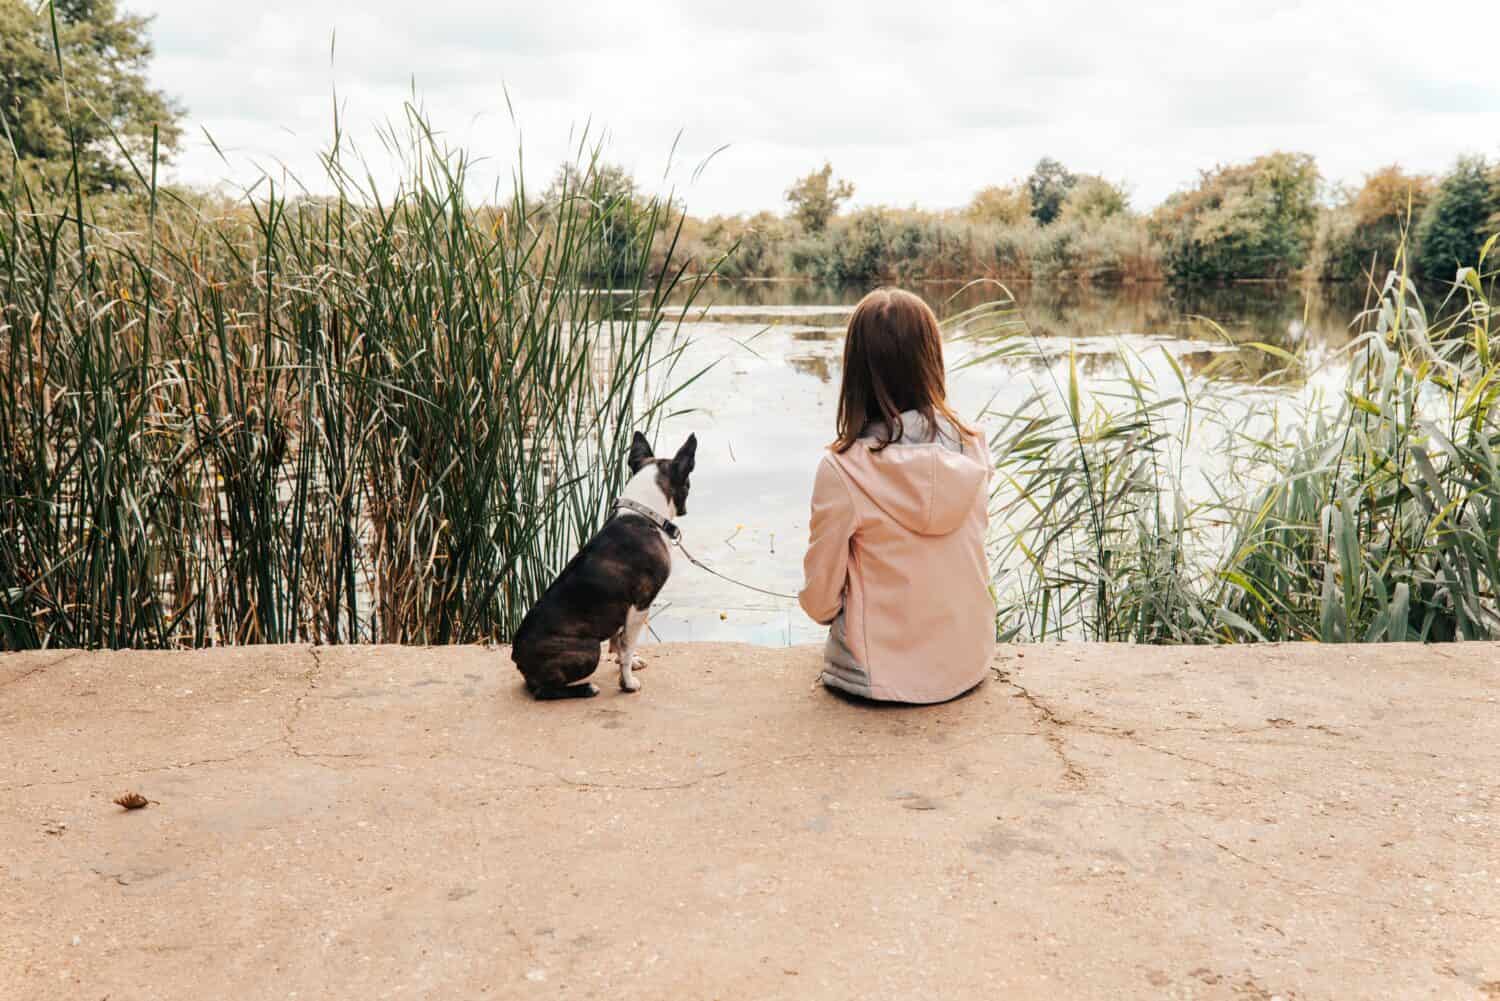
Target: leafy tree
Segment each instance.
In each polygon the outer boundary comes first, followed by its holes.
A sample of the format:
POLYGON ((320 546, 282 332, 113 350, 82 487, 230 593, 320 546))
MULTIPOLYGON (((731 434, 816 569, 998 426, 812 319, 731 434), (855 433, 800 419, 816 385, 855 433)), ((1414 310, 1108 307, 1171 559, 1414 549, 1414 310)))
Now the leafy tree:
POLYGON ((597 207, 604 208, 610 205, 639 199, 638 185, 629 171, 621 166, 593 158, 580 163, 566 162, 560 165, 542 196, 542 204, 554 207, 571 198, 587 199, 597 207))
POLYGON ((601 161, 596 157, 580 164, 568 163, 561 165, 542 197, 541 219, 563 217, 587 220, 598 229, 597 237, 589 241, 598 252, 591 259, 581 257, 583 276, 592 281, 611 283, 629 282, 647 249, 650 234, 656 228, 649 219, 658 206, 654 200, 641 194, 632 175, 623 167, 601 161))
POLYGON ((791 214, 808 234, 822 233, 830 220, 837 212, 839 205, 854 194, 854 186, 845 179, 834 183, 832 165, 826 162, 821 169, 812 172, 795 182, 785 193, 785 197, 792 207, 791 214))
POLYGON ((134 175, 120 151, 122 144, 144 171, 150 154, 153 126, 159 127, 161 158, 166 163, 179 143, 182 106, 148 85, 145 72, 153 52, 147 33, 150 18, 122 13, 114 0, 59 0, 55 2, 58 40, 66 73, 67 101, 54 53, 51 14, 46 4, 37 9, 20 0, 0 0, 0 112, 16 154, 24 165, 54 179, 66 176, 72 162, 70 130, 78 141, 80 176, 88 190, 120 189, 128 185, 134 175))
POLYGON ((1279 152, 1263 156, 1247 164, 1229 166, 1203 172, 1197 188, 1172 195, 1154 215, 1151 231, 1163 244, 1168 272, 1178 280, 1218 280, 1238 278, 1284 278, 1305 265, 1314 239, 1318 212, 1316 200, 1320 177, 1314 160, 1310 155, 1279 152))
POLYGON ((1032 214, 1032 205, 1029 191, 1022 185, 992 186, 984 188, 975 194, 964 211, 965 216, 974 222, 1015 226, 1030 218, 1032 214))
POLYGON ((1025 183, 1032 205, 1032 213, 1040 225, 1048 225, 1057 218, 1069 193, 1078 181, 1077 176, 1070 172, 1058 161, 1049 157, 1042 157, 1025 183))
POLYGON ((1458 268, 1475 264, 1480 250, 1487 237, 1495 194, 1490 166, 1480 157, 1464 157, 1443 179, 1422 217, 1417 231, 1418 261, 1422 273, 1426 278, 1451 280, 1458 268))
POLYGON ((1078 175, 1063 201, 1057 217, 1064 220, 1100 221, 1127 212, 1129 198, 1124 188, 1096 175, 1078 175))
POLYGON ((1315 270, 1319 277, 1330 280, 1358 280, 1370 274, 1377 281, 1382 279, 1386 270, 1394 266, 1397 253, 1403 242, 1413 247, 1416 238, 1407 236, 1414 220, 1420 218, 1432 197, 1435 184, 1430 177, 1406 174, 1399 166, 1391 165, 1368 175, 1360 189, 1325 215, 1319 234, 1315 270))
POLYGON ((1434 181, 1428 176, 1406 174, 1398 165, 1391 165, 1367 175, 1364 184, 1352 200, 1352 208, 1356 223, 1362 226, 1373 226, 1411 214, 1419 215, 1433 195, 1434 181))

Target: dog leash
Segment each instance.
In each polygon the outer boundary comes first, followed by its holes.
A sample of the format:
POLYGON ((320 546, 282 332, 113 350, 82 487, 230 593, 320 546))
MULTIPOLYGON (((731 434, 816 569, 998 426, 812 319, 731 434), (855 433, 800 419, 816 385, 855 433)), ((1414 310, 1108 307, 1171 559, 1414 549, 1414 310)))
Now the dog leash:
POLYGON ((673 542, 689 562, 708 573, 714 576, 748 590, 775 597, 796 600, 799 596, 769 590, 752 585, 736 579, 713 569, 696 558, 682 545, 680 532, 673 542))
POLYGON ((786 599, 796 600, 799 596, 764 589, 741 581, 715 570, 695 557, 683 546, 681 529, 674 523, 647 506, 623 497, 616 500, 615 505, 616 510, 624 509, 644 517, 658 527, 683 554, 688 561, 700 569, 720 579, 751 591, 770 596, 786 599))

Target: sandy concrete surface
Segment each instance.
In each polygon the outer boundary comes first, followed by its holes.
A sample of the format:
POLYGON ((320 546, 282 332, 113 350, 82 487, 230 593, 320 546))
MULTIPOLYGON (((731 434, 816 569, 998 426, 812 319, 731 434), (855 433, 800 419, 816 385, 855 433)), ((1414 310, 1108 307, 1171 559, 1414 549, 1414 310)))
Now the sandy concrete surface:
POLYGON ((982 689, 948 706, 904 710, 853 705, 816 687, 817 650, 685 645, 652 648, 641 695, 621 695, 608 675, 600 698, 558 705, 529 702, 503 650, 261 647, 196 653, 42 653, 0 657, 0 999, 754 998, 1498 998, 1500 987, 1500 647, 1005 648, 982 689), (110 801, 130 789, 153 801, 130 813, 110 801))

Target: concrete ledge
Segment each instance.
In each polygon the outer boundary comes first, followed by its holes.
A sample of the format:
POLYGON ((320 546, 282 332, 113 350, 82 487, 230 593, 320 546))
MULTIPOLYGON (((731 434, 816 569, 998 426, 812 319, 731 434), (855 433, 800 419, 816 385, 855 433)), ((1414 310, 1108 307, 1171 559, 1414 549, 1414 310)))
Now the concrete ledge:
POLYGON ((981 690, 948 706, 900 710, 852 705, 816 687, 817 650, 682 644, 651 648, 641 695, 621 695, 604 671, 597 700, 541 705, 528 701, 504 652, 470 648, 249 648, 178 654, 49 652, 0 658, 0 998, 858 998, 1500 998, 1500 646, 1145 648, 1070 645, 1004 649, 981 690), (110 800, 130 788, 155 802, 128 814, 110 800))

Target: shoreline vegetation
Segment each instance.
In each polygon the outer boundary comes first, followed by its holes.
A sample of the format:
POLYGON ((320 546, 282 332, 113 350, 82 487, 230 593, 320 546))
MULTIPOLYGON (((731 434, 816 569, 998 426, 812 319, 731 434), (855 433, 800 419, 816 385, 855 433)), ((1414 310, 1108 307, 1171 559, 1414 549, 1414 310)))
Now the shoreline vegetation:
MULTIPOLYGON (((619 484, 629 431, 653 427, 698 373, 677 371, 683 323, 708 280, 683 247, 687 220, 672 203, 622 193, 593 149, 561 173, 544 199, 518 188, 503 208, 467 201, 465 154, 444 147, 410 107, 404 141, 411 174, 395 192, 375 190, 335 145, 324 165, 338 197, 286 200, 268 180, 232 211, 156 189, 154 160, 139 167, 144 205, 122 212, 117 196, 47 192, 13 168, 0 200, 0 537, 0 647, 185 647, 264 642, 504 642, 545 585, 600 522, 619 484)), ((998 471, 993 540, 1002 637, 1041 641, 1068 638, 1164 643, 1481 639, 1500 636, 1500 360, 1491 346, 1496 239, 1489 239, 1436 305, 1419 295, 1402 239, 1349 344, 1318 362, 1273 344, 1248 344, 1224 358, 1254 368, 1254 384, 1310 383, 1314 363, 1337 375, 1326 399, 1250 394, 1216 367, 1152 381, 1124 350, 1125 379, 1090 379, 1070 354, 1057 381, 1013 413, 990 414, 998 471), (1229 429, 1228 466, 1207 497, 1191 482, 1193 439, 1210 422, 1229 429)), ((997 286, 997 294, 948 318, 954 334, 993 354, 1040 356, 1060 372, 997 286)))
MULTIPOLYGON (((605 516, 633 429, 650 432, 699 373, 679 371, 683 319, 710 278, 800 276, 842 282, 1039 278, 1100 281, 1332 278, 1370 281, 1374 302, 1329 370, 1328 400, 1229 394, 1212 369, 1151 381, 1128 361, 1125 380, 1090 384, 1071 355, 1051 388, 996 422, 995 552, 1004 636, 1173 643, 1478 639, 1500 637, 1500 362, 1493 345, 1496 167, 1473 158, 1437 182, 1381 170, 1357 192, 1325 205, 1312 158, 1284 153, 1213 171, 1149 216, 1131 214, 1121 188, 1044 160, 1023 184, 985 190, 958 214, 872 208, 839 214, 852 189, 825 166, 792 186, 789 216, 697 221, 669 198, 649 197, 588 146, 537 196, 520 179, 500 203, 471 201, 465 153, 446 147, 413 107, 384 138, 407 166, 398 188, 381 191, 335 129, 321 177, 332 195, 289 197, 269 174, 238 199, 158 185, 165 131, 103 137, 65 121, 66 143, 39 165, 5 121, 10 155, 0 169, 0 649, 201 646, 241 643, 449 643, 507 639, 535 598, 605 516), (1191 481, 1193 436, 1208 421, 1232 429, 1227 468, 1207 500, 1191 481)), ((949 317, 955 331, 993 354, 1043 353, 1001 295, 949 317)), ((1310 360, 1280 346, 1249 344, 1279 370, 1307 383, 1310 360)), ((55 107, 73 108, 54 11, 55 107)))
MULTIPOLYGON (((1266 343, 1223 355, 1219 372, 1188 373, 1164 350, 1166 377, 1153 377, 1146 358, 1122 348, 1123 376, 1089 380, 1071 354, 1021 407, 987 416, 999 424, 991 439, 998 474, 992 509, 1002 637, 1018 640, 1078 639, 1167 644, 1278 641, 1375 642, 1500 639, 1500 358, 1493 344, 1497 238, 1491 238, 1438 305, 1426 302, 1410 279, 1402 252, 1355 322, 1351 342, 1319 361, 1266 343), (1255 363, 1244 352, 1268 356, 1277 364, 1254 381, 1267 387, 1289 378, 1309 391, 1291 395, 1245 394, 1227 369, 1255 363)), ((1025 357, 1033 349, 1024 330, 991 350, 1025 357)))
MULTIPOLYGON (((1451 282, 1459 268, 1474 261, 1486 237, 1500 228, 1500 164, 1476 156, 1460 160, 1441 178, 1411 174, 1394 165, 1374 171, 1355 190, 1327 184, 1310 155, 1274 152, 1242 164, 1216 166, 1148 213, 1132 210, 1127 186, 1098 176, 1076 173, 1045 157, 1026 179, 982 189, 963 208, 947 210, 874 206, 840 211, 856 189, 826 165, 795 181, 786 193, 788 212, 685 219, 680 252, 726 278, 746 280, 809 280, 833 285, 995 279, 1007 282, 1174 283, 1322 282, 1379 283, 1400 247, 1407 251, 1411 275, 1427 282, 1451 282)), ((612 180, 626 196, 635 197, 634 180, 616 169, 612 180)))
MULTIPOLYGON (((1325 183, 1310 155, 1279 152, 1201 172, 1195 182, 1147 213, 1132 210, 1127 187, 1094 175, 1078 174, 1045 157, 1027 179, 982 189, 962 209, 874 206, 842 210, 855 189, 825 164, 788 188, 786 212, 704 217, 692 215, 675 196, 645 194, 632 176, 593 151, 589 182, 607 239, 595 256, 598 280, 625 274, 643 257, 651 279, 679 270, 684 277, 747 283, 806 283, 837 287, 999 280, 1008 284, 1046 283, 1115 286, 1164 283, 1181 286, 1317 283, 1377 286, 1401 250, 1411 279, 1427 288, 1452 282, 1460 269, 1473 263, 1488 236, 1500 230, 1500 161, 1466 156, 1440 177, 1411 174, 1394 165, 1375 170, 1355 189, 1325 183), (637 221, 654 212, 673 223, 644 232, 637 221)), ((254 229, 257 192, 268 190, 269 174, 238 198, 217 190, 158 186, 159 209, 171 203, 226 224, 254 229)), ((143 228, 147 204, 143 183, 135 180, 90 193, 94 215, 118 230, 143 228)), ((529 217, 548 218, 577 188, 579 162, 561 166, 545 189, 527 194, 529 217)), ((22 164, 35 189, 55 199, 70 197, 55 173, 22 164)), ((315 205, 351 194, 336 186, 331 195, 281 194, 290 206, 315 205)), ((513 204, 487 204, 465 193, 477 211, 503 215, 513 204)))
POLYGON ((468 202, 465 155, 445 147, 410 107, 404 132, 387 137, 404 150, 411 174, 395 191, 378 191, 336 142, 323 165, 337 197, 287 200, 269 178, 232 212, 157 190, 155 159, 134 164, 143 202, 122 213, 118 198, 89 195, 74 171, 71 195, 45 191, 13 164, 0 196, 0 438, 0 647, 198 647, 230 643, 337 642, 452 643, 507 638, 556 572, 595 529, 621 485, 631 430, 651 431, 693 374, 677 370, 679 324, 701 283, 682 268, 650 273, 649 238, 671 225, 665 204, 612 201, 590 150, 564 175, 544 213, 521 186, 503 207, 468 202))

